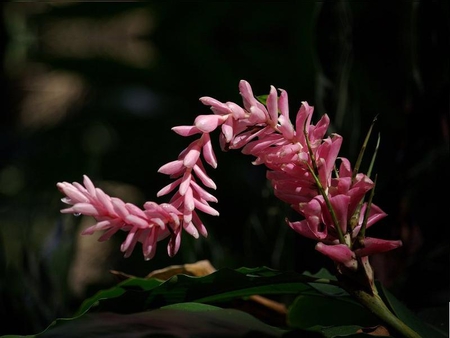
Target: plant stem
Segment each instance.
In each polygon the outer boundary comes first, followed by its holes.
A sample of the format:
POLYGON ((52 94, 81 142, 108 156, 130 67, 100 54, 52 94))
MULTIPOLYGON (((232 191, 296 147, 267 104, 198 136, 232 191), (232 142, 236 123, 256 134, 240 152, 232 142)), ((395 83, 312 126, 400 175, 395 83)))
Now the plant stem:
POLYGON ((339 277, 340 285, 365 307, 394 330, 406 338, 421 338, 421 336, 402 321, 394 314, 390 310, 378 294, 377 290, 374 284, 372 284, 370 290, 366 286, 366 289, 353 278, 340 273, 339 277))
POLYGON ((421 337, 418 333, 413 330, 391 312, 386 305, 382 299, 376 294, 371 295, 362 290, 357 290, 351 294, 363 305, 367 308, 379 318, 383 320, 387 324, 402 335, 407 338, 419 338, 421 337))

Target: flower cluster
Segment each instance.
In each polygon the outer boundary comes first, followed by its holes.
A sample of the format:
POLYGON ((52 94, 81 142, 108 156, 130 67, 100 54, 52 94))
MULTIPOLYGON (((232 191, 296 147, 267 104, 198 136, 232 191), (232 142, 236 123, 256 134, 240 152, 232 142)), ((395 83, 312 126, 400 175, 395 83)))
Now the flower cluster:
POLYGON ((158 171, 169 176, 174 180, 157 193, 157 197, 173 193, 169 203, 146 202, 143 210, 131 204, 109 196, 94 186, 86 175, 83 184, 62 182, 56 185, 67 197, 62 200, 70 205, 62 213, 79 213, 94 217, 98 222, 83 233, 90 234, 99 230, 107 230, 99 240, 106 240, 118 230, 128 231, 128 235, 121 247, 126 256, 130 255, 137 242, 142 242, 144 258, 152 259, 158 241, 170 236, 168 251, 170 256, 175 255, 180 246, 182 229, 196 238, 207 235, 206 229, 199 216, 197 211, 212 215, 220 214, 208 203, 218 201, 206 188, 216 189, 215 183, 206 173, 204 162, 215 169, 218 165, 211 141, 211 133, 220 128, 219 142, 222 150, 241 149, 242 153, 254 157, 253 164, 267 166, 267 175, 278 198, 287 203, 303 217, 301 221, 287 222, 292 229, 302 235, 317 241, 316 249, 336 262, 340 266, 355 270, 358 266, 358 258, 393 249, 401 245, 401 241, 392 241, 366 237, 364 231, 386 215, 377 205, 365 200, 366 194, 374 188, 374 182, 366 175, 352 170, 349 160, 338 156, 343 137, 336 134, 326 136, 329 123, 328 115, 324 115, 316 124, 312 124, 313 107, 303 102, 296 116, 294 125, 290 120, 287 93, 283 90, 278 91, 272 86, 266 99, 261 101, 254 96, 250 84, 243 80, 238 84, 243 101, 243 107, 231 102, 224 103, 210 97, 201 97, 200 101, 211 108, 213 114, 199 115, 192 125, 171 128, 178 134, 185 137, 198 136, 175 160, 162 166, 158 171))

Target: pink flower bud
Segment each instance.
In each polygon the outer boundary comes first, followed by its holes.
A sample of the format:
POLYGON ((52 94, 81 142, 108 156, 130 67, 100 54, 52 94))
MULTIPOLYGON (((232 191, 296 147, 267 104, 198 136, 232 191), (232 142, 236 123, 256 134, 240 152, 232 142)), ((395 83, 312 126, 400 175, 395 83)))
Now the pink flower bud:
POLYGON ((194 124, 198 129, 205 133, 209 133, 213 131, 226 120, 227 116, 219 115, 200 115, 195 119, 194 124))
POLYGON ((176 160, 168 163, 167 163, 159 168, 158 171, 160 173, 168 175, 172 175, 177 173, 184 168, 183 161, 181 160, 176 160))
POLYGON ((203 141, 204 143, 202 149, 202 153, 205 160, 208 164, 214 168, 217 168, 217 160, 214 152, 213 149, 210 137, 208 133, 204 133, 202 137, 203 137, 203 141))
POLYGON ((172 128, 172 130, 178 134, 185 137, 200 133, 202 132, 196 127, 194 126, 177 126, 172 128))

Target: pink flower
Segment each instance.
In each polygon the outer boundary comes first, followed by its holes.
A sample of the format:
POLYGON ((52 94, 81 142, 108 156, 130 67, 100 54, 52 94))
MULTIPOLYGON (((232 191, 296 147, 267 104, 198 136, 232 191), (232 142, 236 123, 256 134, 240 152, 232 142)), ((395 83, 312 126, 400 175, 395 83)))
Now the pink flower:
MULTIPOLYGON (((314 108, 303 102, 295 118, 295 124, 290 123, 287 93, 282 89, 278 98, 276 88, 271 86, 265 105, 255 98, 250 84, 243 80, 238 84, 243 103, 242 108, 232 102, 222 103, 214 99, 206 97, 200 99, 205 105, 209 105, 216 116, 196 118, 195 126, 209 133, 221 124, 220 143, 222 150, 242 149, 242 153, 255 157, 253 164, 267 166, 267 177, 271 182, 276 196, 285 202, 305 218, 296 222, 286 222, 293 230, 304 236, 318 241, 316 249, 332 259, 338 264, 353 269, 357 269, 358 257, 393 249, 399 246, 400 241, 388 241, 365 238, 364 247, 359 247, 361 240, 359 233, 362 225, 367 204, 363 202, 360 212, 358 208, 367 192, 374 188, 374 184, 367 175, 358 172, 354 177, 350 162, 346 159, 338 157, 343 138, 336 134, 326 137, 330 121, 327 115, 323 115, 315 125, 311 123, 314 108), (355 212, 359 212, 356 226, 349 224, 355 212), (335 176, 336 162, 340 158, 339 172, 335 176)), ((387 215, 384 212, 373 203, 367 220, 366 229, 387 215)))
POLYGON ((362 203, 367 192, 374 188, 374 182, 364 173, 353 173, 350 162, 345 158, 338 157, 343 140, 339 134, 326 135, 330 121, 328 115, 323 115, 316 124, 311 123, 314 107, 303 101, 292 124, 289 115, 288 93, 281 88, 279 97, 275 87, 271 86, 265 105, 255 98, 250 84, 243 79, 238 83, 243 106, 230 102, 222 102, 210 97, 201 97, 200 101, 211 109, 212 114, 198 115, 192 125, 176 126, 171 130, 184 137, 196 137, 175 159, 161 166, 158 171, 174 180, 158 191, 157 197, 173 194, 167 203, 146 202, 143 210, 118 198, 110 197, 92 183, 88 177, 84 175, 84 184, 61 182, 56 185, 67 196, 62 200, 72 206, 60 212, 89 215, 95 218, 97 223, 85 231, 85 235, 104 230, 101 240, 106 240, 119 230, 127 231, 128 235, 121 247, 126 256, 130 255, 137 242, 142 242, 144 258, 149 259, 154 255, 157 242, 169 236, 168 253, 172 257, 180 249, 182 229, 194 237, 207 236, 207 231, 197 211, 216 216, 220 214, 209 203, 217 203, 217 199, 206 189, 217 189, 216 184, 207 172, 204 163, 216 169, 218 165, 210 135, 217 130, 219 134, 219 144, 222 150, 241 149, 242 153, 253 157, 253 164, 267 167, 267 179, 271 182, 275 196, 287 203, 305 219, 294 222, 286 221, 293 230, 304 236, 317 241, 316 249, 340 265, 353 270, 369 255, 394 249, 401 245, 401 241, 390 241, 361 236, 361 227, 370 227, 387 215, 373 203, 366 219, 364 219, 367 203, 362 203), (339 171, 336 164, 339 158, 340 162, 339 171))
POLYGON ((157 240, 158 241, 170 235, 169 227, 178 222, 178 215, 174 214, 169 216, 166 214, 150 214, 132 204, 124 202, 117 198, 111 197, 106 194, 100 189, 95 187, 89 177, 85 175, 83 180, 84 186, 76 182, 72 184, 65 182, 56 183, 58 188, 66 197, 61 200, 71 206, 60 211, 63 213, 81 214, 94 217, 98 223, 86 229, 82 234, 92 234, 97 231, 104 231, 103 235, 99 239, 101 242, 107 240, 119 230, 127 231, 128 235, 120 248, 127 258, 133 250, 137 242, 143 243, 143 254, 146 259, 151 259, 155 253, 157 240))

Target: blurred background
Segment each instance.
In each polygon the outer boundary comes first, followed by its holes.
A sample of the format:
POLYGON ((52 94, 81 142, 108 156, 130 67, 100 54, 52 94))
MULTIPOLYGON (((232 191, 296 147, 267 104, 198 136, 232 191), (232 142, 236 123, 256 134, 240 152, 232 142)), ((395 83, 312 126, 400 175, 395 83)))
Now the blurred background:
MULTIPOLYGON (((331 268, 330 262, 314 250, 314 242, 299 237, 283 223, 285 217, 295 220, 298 216, 273 196, 263 168, 250 165, 251 159, 236 151, 221 153, 217 145, 218 168, 209 172, 218 185, 219 217, 202 217, 209 231, 208 239, 183 237, 181 251, 173 258, 167 258, 165 241, 160 244, 156 258, 144 262, 139 244, 130 258, 124 259, 118 247, 126 234, 118 234, 109 242, 97 243, 98 235, 80 236, 81 230, 93 223, 93 219, 60 214, 62 203, 57 181, 80 182, 85 173, 105 192, 141 206, 148 200, 158 201, 155 193, 170 181, 156 171, 162 164, 175 159, 189 141, 169 130, 174 125, 191 124, 197 115, 210 113, 198 100, 202 95, 241 104, 238 88, 239 79, 249 80, 256 95, 267 94, 271 85, 289 92, 291 118, 304 100, 315 107, 315 122, 325 113, 332 119, 330 130, 344 136, 341 154, 354 163, 371 121, 378 116, 374 135, 381 134, 381 143, 374 171, 379 175, 374 202, 390 215, 368 231, 370 236, 404 240, 403 248, 371 258, 377 278, 412 310, 448 330, 449 272, 448 201, 449 145, 449 3, 444 1, 407 1, 375 4, 367 2, 268 2, 249 4, 234 2, 196 2, 174 3, 149 1, 112 3, 92 2, 2 2, 2 75, 3 106, 0 120, 0 334, 31 334, 40 332, 57 317, 70 317, 83 299, 117 282, 110 269, 142 277, 155 269, 207 259, 217 268, 265 265, 277 269, 315 272, 322 267, 331 268)), ((375 146, 374 136, 368 152, 375 146)))

